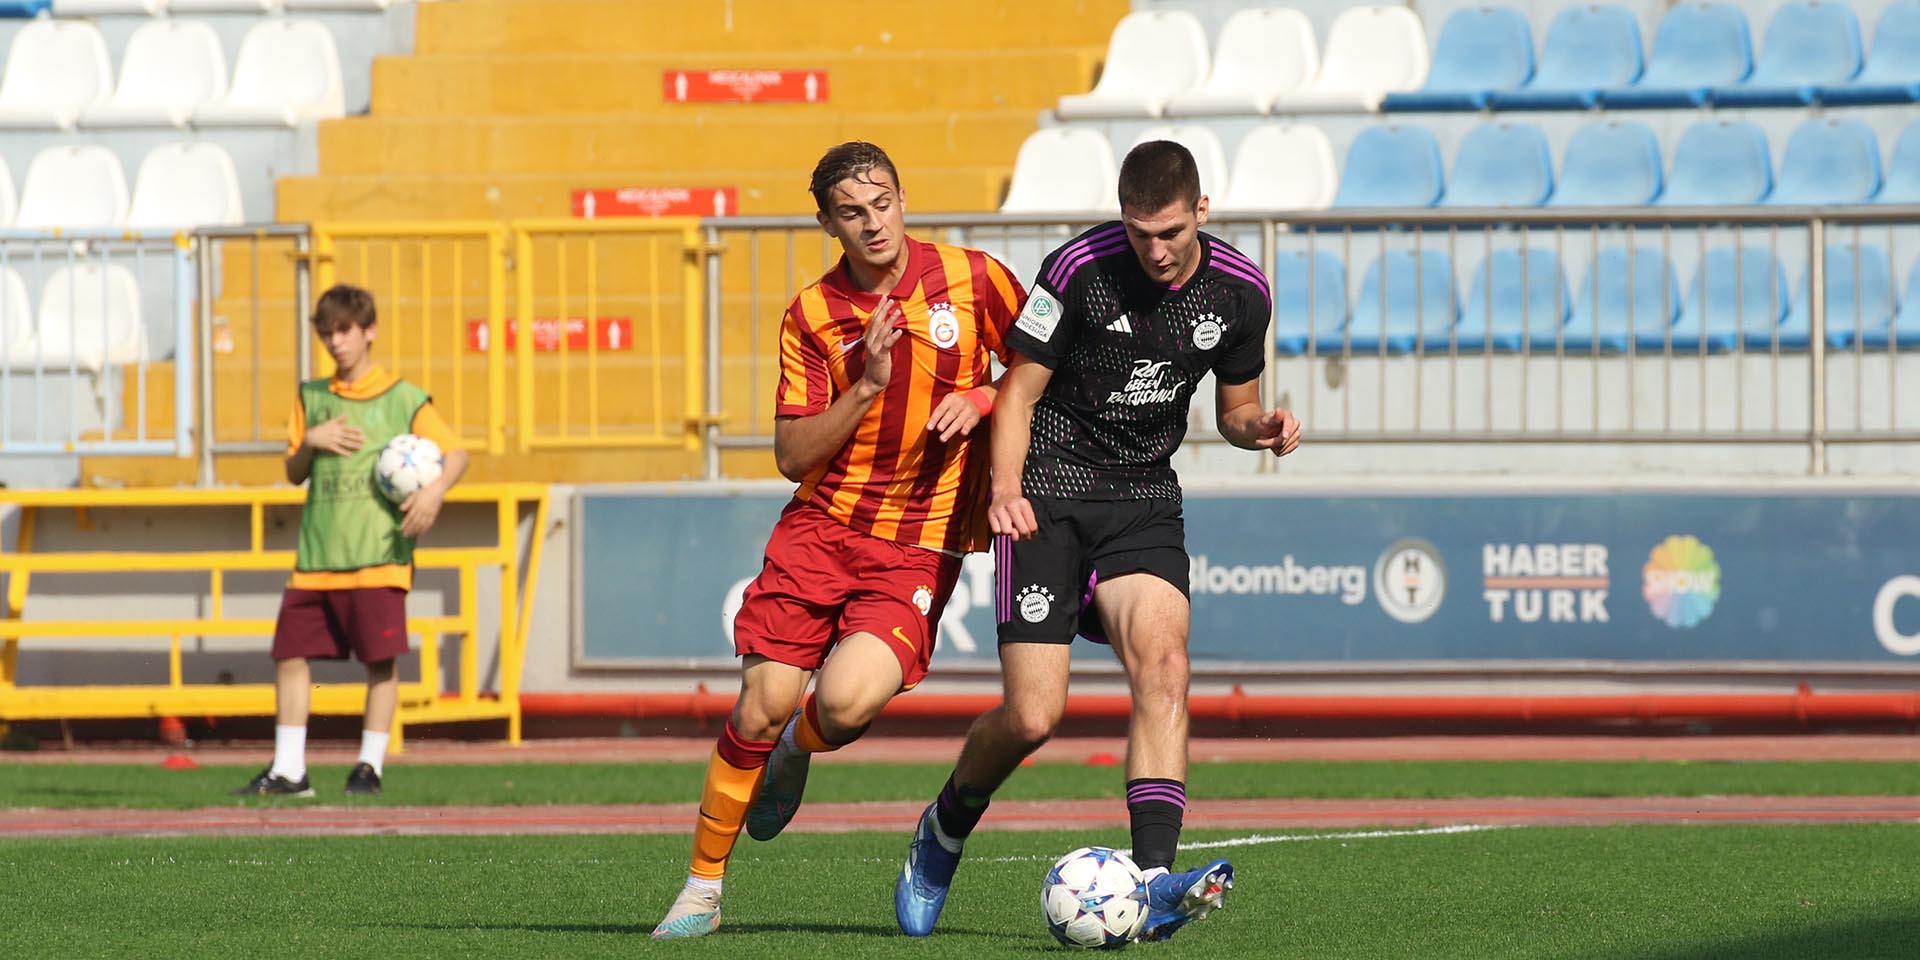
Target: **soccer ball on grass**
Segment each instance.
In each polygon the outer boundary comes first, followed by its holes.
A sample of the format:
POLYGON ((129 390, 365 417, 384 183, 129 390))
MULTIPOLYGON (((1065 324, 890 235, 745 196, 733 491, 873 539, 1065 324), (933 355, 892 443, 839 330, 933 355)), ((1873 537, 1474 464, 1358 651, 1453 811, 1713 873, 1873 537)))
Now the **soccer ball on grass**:
POLYGON ((1146 885, 1140 869, 1126 854, 1106 847, 1083 847, 1065 855, 1048 871, 1042 890, 1042 909, 1049 931, 1065 946, 1114 949, 1124 947, 1139 934, 1147 918, 1146 885))

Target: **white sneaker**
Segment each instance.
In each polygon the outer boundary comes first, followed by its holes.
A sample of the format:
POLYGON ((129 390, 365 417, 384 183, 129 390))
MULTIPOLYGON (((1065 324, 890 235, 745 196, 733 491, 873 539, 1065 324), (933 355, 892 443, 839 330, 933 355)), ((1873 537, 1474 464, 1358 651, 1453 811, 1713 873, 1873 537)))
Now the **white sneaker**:
POLYGON ((654 930, 651 936, 655 939, 673 939, 703 936, 717 929, 720 923, 721 895, 719 891, 689 884, 679 894, 666 917, 654 930))

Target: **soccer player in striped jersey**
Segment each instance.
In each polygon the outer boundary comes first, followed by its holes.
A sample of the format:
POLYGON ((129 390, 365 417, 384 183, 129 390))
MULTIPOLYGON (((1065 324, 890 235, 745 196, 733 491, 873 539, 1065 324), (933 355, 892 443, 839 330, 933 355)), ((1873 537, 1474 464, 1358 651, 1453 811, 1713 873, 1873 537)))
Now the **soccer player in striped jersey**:
POLYGON ((926 674, 938 623, 967 553, 987 546, 988 449, 976 430, 994 405, 990 359, 1007 359, 1004 337, 1024 302, 1024 291, 1006 267, 983 252, 910 238, 904 227, 905 199, 895 167, 880 147, 853 141, 830 149, 815 168, 810 185, 821 227, 840 242, 845 255, 819 280, 801 291, 786 311, 779 339, 781 374, 776 396, 775 457, 781 474, 800 485, 772 531, 762 572, 747 589, 734 623, 735 650, 742 658, 742 690, 708 765, 686 885, 653 935, 657 938, 699 937, 718 927, 726 862, 743 823, 755 839, 770 840, 790 821, 801 800, 810 758, 857 740, 895 694, 915 686, 926 674))
POLYGON ((1172 871, 1186 803, 1189 602, 1181 487, 1169 460, 1186 433, 1192 394, 1209 373, 1215 378, 1217 429, 1234 446, 1285 455, 1299 443, 1299 423, 1286 409, 1262 407, 1259 386, 1273 301, 1262 269, 1226 242, 1200 231, 1208 213, 1193 156, 1176 142, 1151 140, 1129 151, 1117 184, 1122 218, 1085 232, 1047 256, 1008 342, 1015 356, 1005 377, 994 424, 991 523, 995 538, 998 635, 1004 702, 975 721, 950 780, 922 816, 895 891, 896 921, 908 935, 927 936, 934 928, 963 848, 995 789, 1058 728, 1067 699, 1070 646, 1077 634, 1111 645, 1127 675, 1132 701, 1126 774, 1134 858, 1147 877, 1148 915, 1141 939, 1163 939, 1220 905, 1233 880, 1232 864, 1219 859, 1183 872, 1172 871))

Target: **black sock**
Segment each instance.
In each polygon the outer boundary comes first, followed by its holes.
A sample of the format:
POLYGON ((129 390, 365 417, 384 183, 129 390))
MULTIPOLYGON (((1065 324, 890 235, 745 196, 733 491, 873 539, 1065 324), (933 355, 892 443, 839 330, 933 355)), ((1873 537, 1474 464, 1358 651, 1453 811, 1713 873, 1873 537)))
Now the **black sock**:
POLYGON ((936 802, 935 814, 941 829, 949 838, 962 841, 974 830, 989 804, 992 793, 978 791, 958 784, 951 774, 936 802))
POLYGON ((1171 869, 1183 823, 1185 800, 1184 782, 1178 780, 1151 778, 1142 778, 1127 782, 1127 802, 1131 823, 1133 860, 1144 871, 1158 867, 1171 869))

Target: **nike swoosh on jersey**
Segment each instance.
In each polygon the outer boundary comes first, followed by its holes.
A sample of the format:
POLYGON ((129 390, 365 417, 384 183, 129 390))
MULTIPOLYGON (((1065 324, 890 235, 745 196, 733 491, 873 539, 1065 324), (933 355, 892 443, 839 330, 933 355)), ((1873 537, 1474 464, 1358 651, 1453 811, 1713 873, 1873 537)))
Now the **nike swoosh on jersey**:
POLYGON ((909 650, 917 652, 917 647, 913 640, 906 635, 902 627, 897 626, 892 629, 892 633, 895 638, 906 644, 909 650))

